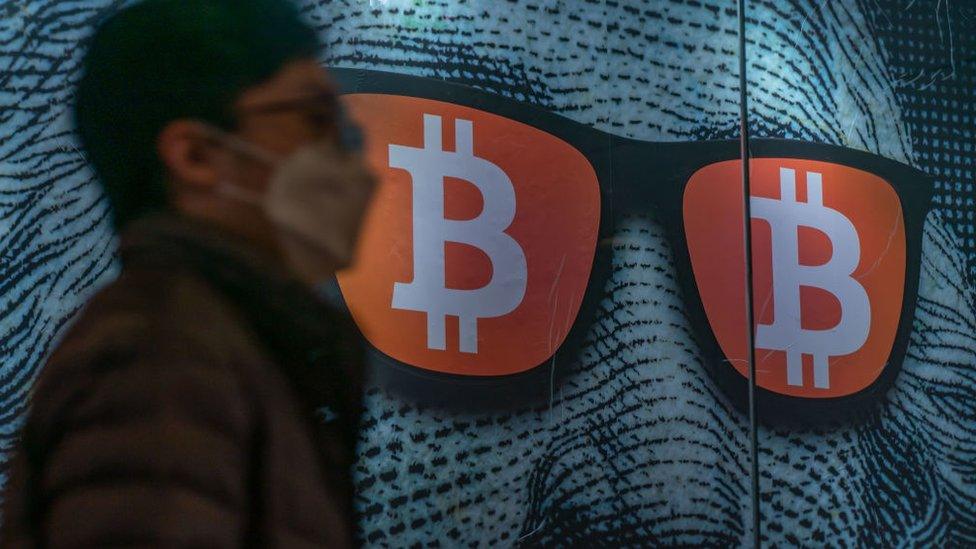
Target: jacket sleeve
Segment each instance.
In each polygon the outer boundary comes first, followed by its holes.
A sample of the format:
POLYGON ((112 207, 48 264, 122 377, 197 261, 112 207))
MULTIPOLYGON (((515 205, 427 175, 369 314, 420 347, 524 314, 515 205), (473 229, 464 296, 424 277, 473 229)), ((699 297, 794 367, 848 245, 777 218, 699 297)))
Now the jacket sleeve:
POLYGON ((234 547, 242 544, 248 513, 249 442, 252 438, 249 415, 253 414, 234 372, 184 349, 180 352, 144 353, 139 356, 99 358, 76 370, 83 373, 47 379, 34 396, 32 420, 27 423, 25 443, 35 465, 34 525, 43 545, 50 547, 151 546, 180 547, 187 546, 234 547))

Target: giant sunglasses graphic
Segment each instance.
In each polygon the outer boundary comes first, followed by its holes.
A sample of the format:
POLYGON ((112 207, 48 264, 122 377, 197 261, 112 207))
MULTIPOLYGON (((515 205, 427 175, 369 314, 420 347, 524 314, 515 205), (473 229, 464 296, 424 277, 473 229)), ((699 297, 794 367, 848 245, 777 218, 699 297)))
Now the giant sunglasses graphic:
MULTIPOLYGON (((527 105, 464 86, 436 80, 363 70, 334 69, 344 105, 368 136, 364 154, 383 182, 365 226, 357 266, 337 276, 343 300, 371 347, 382 383, 426 403, 510 406, 528 397, 549 395, 556 377, 568 372, 604 298, 616 233, 626 218, 648 216, 661 222, 668 233, 687 315, 706 368, 735 404, 744 404, 748 387, 743 191, 738 141, 646 142, 617 137, 527 105)), ((916 298, 922 229, 932 187, 929 177, 911 167, 863 152, 833 146, 774 139, 754 139, 751 158, 754 328, 761 419, 850 417, 859 407, 877 401, 896 377, 906 350, 916 298)))

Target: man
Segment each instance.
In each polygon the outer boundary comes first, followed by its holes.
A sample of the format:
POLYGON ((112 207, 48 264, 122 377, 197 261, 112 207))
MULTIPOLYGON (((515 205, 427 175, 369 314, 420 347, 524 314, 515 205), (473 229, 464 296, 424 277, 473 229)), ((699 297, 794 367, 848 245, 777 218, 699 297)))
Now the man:
POLYGON ((81 140, 111 203, 120 237, 121 275, 94 298, 68 332, 39 377, 4 499, 3 546, 98 547, 111 545, 234 547, 238 546, 341 547, 355 545, 350 475, 360 404, 358 349, 345 320, 318 301, 311 288, 351 261, 360 224, 375 183, 359 158, 346 144, 334 86, 316 60, 318 40, 293 7, 281 0, 148 0, 116 13, 98 28, 86 54, 74 112, 81 140))

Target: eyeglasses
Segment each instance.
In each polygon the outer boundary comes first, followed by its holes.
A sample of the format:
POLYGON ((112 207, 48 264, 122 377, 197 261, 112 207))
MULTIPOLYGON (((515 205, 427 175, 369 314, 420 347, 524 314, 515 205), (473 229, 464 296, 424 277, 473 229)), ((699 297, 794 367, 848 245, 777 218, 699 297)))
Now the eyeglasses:
POLYGON ((326 111, 332 112, 339 105, 336 92, 329 90, 323 89, 285 99, 258 103, 238 108, 238 110, 245 112, 261 113, 276 112, 284 112, 304 108, 317 108, 326 111))
POLYGON ((307 117, 311 125, 318 130, 335 131, 342 146, 348 151, 355 152, 360 150, 363 145, 363 136, 358 127, 350 121, 335 92, 328 90, 300 97, 257 104, 238 108, 237 113, 241 116, 276 114, 292 112, 301 112, 307 117))
MULTIPOLYGON (((553 376, 567 373, 595 317, 610 272, 612 235, 631 216, 655 216, 666 229, 688 317, 706 369, 735 403, 745 406, 748 384, 744 202, 738 141, 646 142, 612 135, 530 106, 455 83, 372 71, 333 69, 345 103, 370 136, 367 156, 388 187, 367 225, 359 268, 338 278, 345 302, 375 354, 381 381, 419 401, 459 405, 479 402, 509 406, 530 396, 548 395, 553 376)), ((776 139, 753 139, 750 160, 756 366, 761 418, 822 419, 850 415, 883 395, 896 377, 907 348, 917 295, 922 230, 933 186, 929 176, 909 166, 871 154, 837 146, 776 139)))

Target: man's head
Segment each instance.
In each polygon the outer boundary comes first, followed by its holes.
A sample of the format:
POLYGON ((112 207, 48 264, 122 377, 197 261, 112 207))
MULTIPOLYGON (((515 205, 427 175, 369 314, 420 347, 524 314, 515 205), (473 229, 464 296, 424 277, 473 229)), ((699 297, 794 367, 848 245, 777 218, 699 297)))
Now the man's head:
POLYGON ((275 165, 227 146, 226 136, 280 159, 311 143, 338 141, 335 87, 316 59, 319 47, 317 36, 287 0, 147 0, 113 14, 95 33, 85 58, 75 104, 75 117, 82 144, 102 182, 113 207, 115 222, 119 229, 147 213, 167 209, 212 222, 268 248, 276 249, 270 223, 259 204, 230 199, 219 190, 228 183, 257 197, 266 193, 275 165))

